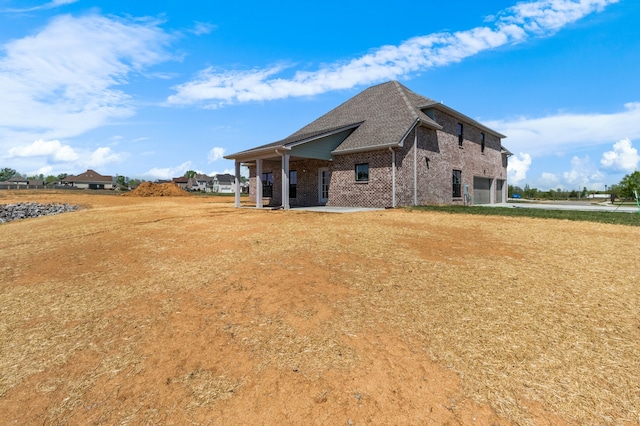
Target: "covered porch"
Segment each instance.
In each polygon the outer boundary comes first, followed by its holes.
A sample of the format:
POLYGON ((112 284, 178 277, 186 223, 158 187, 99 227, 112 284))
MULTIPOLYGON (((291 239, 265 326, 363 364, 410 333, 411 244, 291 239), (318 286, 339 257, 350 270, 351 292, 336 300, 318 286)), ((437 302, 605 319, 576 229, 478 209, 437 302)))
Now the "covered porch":
POLYGON ((352 133, 359 123, 305 136, 300 136, 227 156, 224 158, 235 160, 236 191, 235 206, 240 208, 240 169, 242 165, 248 167, 250 172, 250 199, 257 208, 262 208, 266 202, 271 207, 279 206, 287 210, 294 206, 319 206, 328 204, 333 156, 332 151, 338 146, 352 133))
MULTIPOLYGON (((284 154, 279 158, 270 157, 258 158, 253 161, 236 161, 236 175, 242 165, 249 168, 249 195, 251 203, 257 208, 267 207, 280 207, 284 209, 295 207, 324 206, 328 202, 331 173, 330 171, 331 161, 300 157, 284 154)), ((235 203, 236 207, 240 207, 240 198, 236 195, 235 203)), ((239 185, 239 178, 235 184, 239 185)))

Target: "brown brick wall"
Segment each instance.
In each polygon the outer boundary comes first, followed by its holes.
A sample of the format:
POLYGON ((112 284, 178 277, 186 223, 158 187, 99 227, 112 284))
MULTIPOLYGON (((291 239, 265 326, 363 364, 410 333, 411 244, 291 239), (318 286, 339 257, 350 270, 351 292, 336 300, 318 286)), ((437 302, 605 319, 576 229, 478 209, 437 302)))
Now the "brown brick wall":
MULTIPOLYGON (((506 166, 503 162, 500 139, 485 131, 485 151, 481 153, 480 137, 481 129, 463 122, 463 144, 461 149, 458 144, 457 129, 458 119, 436 111, 436 121, 444 127, 440 130, 418 127, 417 154, 415 161, 417 165, 417 201, 418 205, 437 204, 463 204, 463 198, 452 198, 452 174, 454 169, 462 170, 462 188, 468 184, 470 193, 473 200, 473 176, 495 179, 506 179, 506 166)), ((414 143, 415 133, 413 130, 406 138, 403 146, 396 154, 396 205, 401 206, 414 205, 414 143)))
POLYGON ((390 207, 392 203, 391 189, 392 175, 391 169, 392 155, 389 150, 374 151, 336 156, 333 162, 331 170, 331 181, 328 205, 335 206, 381 207, 390 207), (355 175, 355 164, 369 163, 369 180, 365 182, 356 182, 355 175))
MULTIPOLYGON (((436 130, 425 127, 417 127, 417 145, 414 152, 415 129, 407 136, 402 147, 396 149, 396 206, 414 205, 414 161, 417 166, 417 201, 418 205, 437 204, 463 204, 464 198, 452 198, 452 174, 454 169, 462 171, 462 194, 467 184, 473 201, 474 176, 492 179, 497 188, 497 180, 506 180, 506 164, 501 153, 501 143, 499 138, 485 131, 485 150, 481 153, 480 136, 482 130, 469 123, 463 122, 463 145, 459 148, 457 132, 458 119, 439 111, 434 111, 436 122, 443 126, 443 130, 436 130)), ((340 155, 332 161, 304 160, 290 162, 290 170, 296 170, 298 178, 297 198, 289 200, 292 206, 310 206, 318 204, 318 168, 329 167, 331 174, 328 206, 392 207, 392 153, 387 149, 383 150, 340 155), (355 182, 355 164, 369 163, 369 180, 365 182, 355 182)), ((274 177, 273 199, 268 200, 270 205, 280 205, 281 181, 281 161, 263 161, 263 172, 272 172, 274 177)), ((250 168, 250 199, 255 202, 255 166, 250 168)))

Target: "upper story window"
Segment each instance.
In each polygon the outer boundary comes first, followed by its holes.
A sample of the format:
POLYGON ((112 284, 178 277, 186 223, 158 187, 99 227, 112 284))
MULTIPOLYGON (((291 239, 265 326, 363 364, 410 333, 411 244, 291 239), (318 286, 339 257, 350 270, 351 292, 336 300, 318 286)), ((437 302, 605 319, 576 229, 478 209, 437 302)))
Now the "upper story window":
POLYGON ((458 143, 458 144, 461 148, 463 144, 463 125, 462 123, 458 123, 457 125, 458 143))
POLYGON ((485 135, 486 134, 482 133, 480 135, 481 153, 482 151, 484 154, 485 148, 485 135))
POLYGON ((369 164, 367 163, 363 163, 359 164, 356 164, 355 169, 355 177, 357 182, 364 182, 368 181, 369 177, 369 164))

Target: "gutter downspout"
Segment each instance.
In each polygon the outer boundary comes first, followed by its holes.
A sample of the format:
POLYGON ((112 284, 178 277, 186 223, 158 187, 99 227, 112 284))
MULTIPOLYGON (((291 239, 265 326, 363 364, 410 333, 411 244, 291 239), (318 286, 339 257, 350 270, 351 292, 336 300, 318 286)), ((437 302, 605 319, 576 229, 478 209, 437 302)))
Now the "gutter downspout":
POLYGON ((418 126, 417 124, 414 128, 414 141, 413 152, 414 180, 414 202, 414 206, 418 206, 417 191, 417 130, 418 126))
POLYGON ((395 208, 396 206, 396 164, 395 151, 392 147, 388 147, 391 153, 392 159, 392 207, 395 208))

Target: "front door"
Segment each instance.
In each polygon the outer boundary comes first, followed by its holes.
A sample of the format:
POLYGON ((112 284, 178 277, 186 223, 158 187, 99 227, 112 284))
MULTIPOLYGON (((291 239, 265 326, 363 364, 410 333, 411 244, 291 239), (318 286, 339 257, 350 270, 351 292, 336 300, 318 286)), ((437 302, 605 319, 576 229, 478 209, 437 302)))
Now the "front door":
POLYGON ((329 180, 330 176, 328 168, 320 168, 318 171, 318 204, 325 204, 328 202, 329 184, 329 180))

